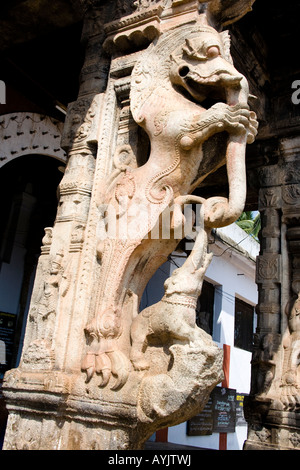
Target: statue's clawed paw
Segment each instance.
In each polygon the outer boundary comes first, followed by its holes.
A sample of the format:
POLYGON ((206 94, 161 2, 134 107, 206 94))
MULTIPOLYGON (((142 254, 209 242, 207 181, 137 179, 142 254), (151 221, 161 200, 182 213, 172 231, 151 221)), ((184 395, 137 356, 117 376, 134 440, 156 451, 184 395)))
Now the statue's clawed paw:
POLYGON ((230 133, 236 134, 240 134, 247 133, 247 139, 248 143, 252 143, 257 133, 258 123, 256 119, 256 114, 249 109, 248 105, 239 104, 232 106, 222 103, 218 103, 210 109, 215 111, 215 117, 218 123, 217 125, 221 128, 228 131, 230 133))

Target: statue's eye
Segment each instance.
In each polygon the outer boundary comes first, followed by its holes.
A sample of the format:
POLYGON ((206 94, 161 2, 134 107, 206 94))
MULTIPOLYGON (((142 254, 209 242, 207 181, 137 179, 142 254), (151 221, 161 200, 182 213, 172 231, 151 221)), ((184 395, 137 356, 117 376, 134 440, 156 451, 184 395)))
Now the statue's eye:
POLYGON ((211 46, 207 48, 206 54, 207 58, 214 58, 220 55, 220 50, 218 46, 211 46))

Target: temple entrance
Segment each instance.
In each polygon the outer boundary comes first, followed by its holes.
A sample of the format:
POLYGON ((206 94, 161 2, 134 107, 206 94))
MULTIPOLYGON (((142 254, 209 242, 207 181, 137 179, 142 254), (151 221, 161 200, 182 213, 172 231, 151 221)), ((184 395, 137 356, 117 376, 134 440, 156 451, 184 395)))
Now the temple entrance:
MULTIPOLYGON (((1 202, 0 211, 1 216, 0 233, 0 335, 1 345, 0 384, 7 369, 17 367, 21 354, 27 315, 36 267, 44 234, 44 228, 53 225, 55 219, 57 207, 57 188, 63 175, 64 165, 60 160, 43 155, 26 155, 9 162, 0 169, 0 198, 1 202)), ((3 404, 3 400, 0 395, 0 433, 5 425, 6 415, 3 404)))

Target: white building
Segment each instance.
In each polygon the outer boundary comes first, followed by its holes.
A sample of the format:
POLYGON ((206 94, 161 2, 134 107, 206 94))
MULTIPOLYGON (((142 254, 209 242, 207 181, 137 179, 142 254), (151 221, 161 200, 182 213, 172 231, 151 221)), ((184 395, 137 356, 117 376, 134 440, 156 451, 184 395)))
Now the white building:
MULTIPOLYGON (((165 446, 169 448, 174 448, 178 445, 209 449, 232 450, 241 450, 247 435, 247 425, 242 414, 243 396, 250 392, 251 367, 251 346, 256 325, 255 306, 257 302, 257 287, 255 283, 255 260, 259 252, 259 244, 235 224, 231 226, 214 231, 210 246, 210 250, 215 254, 207 271, 197 314, 197 324, 213 335, 213 339, 224 352, 224 364, 225 378, 220 387, 227 393, 231 392, 235 395, 236 419, 229 433, 215 431, 216 423, 207 435, 199 435, 205 433, 203 426, 203 415, 192 420, 156 433, 152 440, 168 442, 165 446)), ((182 265, 186 257, 185 253, 173 253, 171 259, 161 267, 150 281, 144 294, 141 306, 143 308, 157 302, 163 296, 163 283, 176 267, 182 265)), ((206 412, 208 421, 212 422, 215 411, 213 403, 206 412)))

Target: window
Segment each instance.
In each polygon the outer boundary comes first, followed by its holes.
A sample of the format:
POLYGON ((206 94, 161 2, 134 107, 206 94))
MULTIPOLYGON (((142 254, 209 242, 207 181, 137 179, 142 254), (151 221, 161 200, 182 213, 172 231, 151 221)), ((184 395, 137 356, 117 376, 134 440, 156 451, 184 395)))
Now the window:
POLYGON ((214 298, 215 293, 215 289, 214 285, 204 280, 201 294, 199 297, 197 302, 196 313, 196 322, 197 326, 201 328, 209 334, 212 335, 213 327, 214 298))
POLYGON ((237 298, 235 300, 235 319, 234 342, 235 347, 249 351, 252 351, 253 337, 254 307, 241 300, 237 298))

